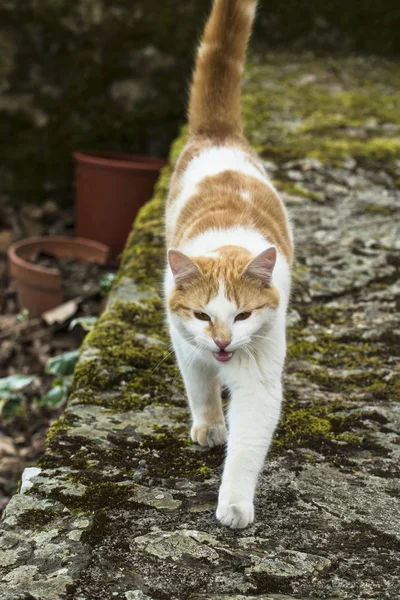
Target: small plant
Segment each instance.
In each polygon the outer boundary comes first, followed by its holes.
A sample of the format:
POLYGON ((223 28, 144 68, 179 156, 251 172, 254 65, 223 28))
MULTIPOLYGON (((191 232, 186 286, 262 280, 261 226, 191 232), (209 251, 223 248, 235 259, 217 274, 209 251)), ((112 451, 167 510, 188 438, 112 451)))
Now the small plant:
POLYGON ((36 401, 37 406, 49 406, 55 408, 57 408, 66 402, 68 393, 68 389, 71 382, 73 372, 77 361, 79 357, 79 349, 67 352, 52 358, 47 361, 45 372, 51 374, 56 375, 56 377, 51 388, 46 395, 36 401))
POLYGON ((116 276, 115 273, 107 273, 103 275, 99 281, 99 283, 101 290, 102 294, 105 296, 110 292, 111 288, 116 276))
POLYGON ((25 400, 25 396, 22 392, 22 390, 30 385, 35 379, 33 376, 18 375, 12 375, 4 378, 0 378, 0 415, 6 418, 14 415, 23 403, 25 400))
POLYGON ((36 399, 36 404, 41 407, 44 406, 48 406, 53 408, 57 408, 62 405, 66 401, 68 392, 68 387, 70 383, 71 378, 66 376, 58 378, 54 381, 52 386, 45 396, 40 398, 36 399))
POLYGON ((67 352, 49 359, 46 365, 45 372, 51 374, 61 376, 68 376, 72 375, 77 361, 79 357, 80 349, 67 352))
POLYGON ((16 318, 18 322, 22 323, 27 321, 29 317, 29 312, 27 309, 23 309, 20 313, 17 314, 16 318))
MULTIPOLYGON (((46 366, 45 372, 56 376, 50 389, 45 396, 35 399, 37 406, 48 406, 52 408, 57 408, 66 402, 69 387, 74 369, 79 356, 79 348, 78 350, 70 351, 49 359, 46 366)), ((0 416, 7 418, 14 416, 27 400, 25 389, 37 379, 33 376, 28 376, 17 374, 0 379, 0 416)))

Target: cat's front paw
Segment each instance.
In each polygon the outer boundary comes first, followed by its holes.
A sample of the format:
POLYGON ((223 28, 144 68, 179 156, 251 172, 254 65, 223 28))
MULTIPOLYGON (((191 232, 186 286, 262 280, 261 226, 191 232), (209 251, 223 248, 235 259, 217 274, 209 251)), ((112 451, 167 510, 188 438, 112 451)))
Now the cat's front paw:
POLYGON ((227 437, 227 431, 225 426, 222 422, 222 424, 211 425, 193 426, 191 430, 191 437, 192 441, 197 443, 202 446, 214 447, 215 446, 225 444, 227 437))
POLYGON ((219 501, 216 513, 217 519, 224 525, 236 529, 241 529, 246 527, 254 521, 254 506, 252 502, 246 500, 242 500, 234 503, 226 503, 222 501, 219 501))

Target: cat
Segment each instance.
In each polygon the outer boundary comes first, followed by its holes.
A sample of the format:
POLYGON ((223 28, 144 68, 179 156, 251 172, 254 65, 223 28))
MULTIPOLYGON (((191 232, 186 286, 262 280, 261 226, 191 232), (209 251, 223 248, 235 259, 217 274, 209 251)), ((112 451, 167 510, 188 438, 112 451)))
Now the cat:
POLYGON ((257 481, 279 420, 282 400, 282 372, 286 353, 285 322, 290 290, 290 277, 293 254, 292 233, 286 210, 277 192, 268 179, 262 163, 244 138, 241 121, 241 82, 247 47, 258 0, 215 0, 198 50, 188 109, 189 136, 175 167, 166 208, 166 238, 168 257, 165 275, 165 291, 167 318, 174 349, 184 382, 192 417, 191 439, 202 446, 214 446, 227 443, 227 451, 219 494, 216 516, 221 523, 232 528, 243 528, 254 521, 254 495, 257 481), (227 387, 230 392, 227 435, 221 398, 221 387, 227 387))

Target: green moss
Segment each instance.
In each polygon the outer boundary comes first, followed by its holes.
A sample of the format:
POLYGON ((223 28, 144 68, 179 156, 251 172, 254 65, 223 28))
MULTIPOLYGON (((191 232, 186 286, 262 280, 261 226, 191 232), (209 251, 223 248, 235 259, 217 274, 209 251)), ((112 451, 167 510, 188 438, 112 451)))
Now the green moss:
POLYGON ((309 150, 308 155, 328 162, 336 162, 340 159, 350 156, 363 162, 383 163, 400 158, 400 140, 381 137, 377 137, 367 141, 351 140, 333 140, 321 142, 319 145, 309 150))
POLYGON ((96 389, 100 391, 106 391, 112 389, 118 379, 118 373, 101 367, 93 361, 84 362, 78 363, 75 369, 72 388, 72 392, 81 390, 85 393, 82 396, 82 403, 89 392, 90 395, 90 389, 96 389))
POLYGON ((324 402, 318 401, 308 402, 293 393, 286 393, 287 399, 283 406, 283 412, 280 424, 269 455, 271 459, 286 453, 288 449, 296 450, 298 457, 307 462, 313 462, 317 459, 315 455, 307 453, 307 449, 313 450, 330 462, 339 465, 352 464, 351 458, 355 451, 368 450, 378 456, 386 456, 389 452, 386 448, 372 440, 365 429, 364 419, 374 419, 374 415, 357 410, 350 411, 348 406, 337 400, 324 402))
POLYGON ((368 204, 364 206, 364 211, 369 214, 373 215, 377 215, 388 216, 393 212, 391 208, 389 207, 383 206, 379 204, 368 204))
POLYGON ((291 448, 308 448, 317 451, 322 454, 331 455, 337 453, 338 449, 337 442, 341 442, 341 453, 352 449, 361 447, 363 443, 363 435, 356 429, 362 425, 362 414, 354 413, 344 417, 337 414, 345 407, 339 403, 335 402, 325 403, 313 403, 301 402, 299 397, 292 393, 284 404, 282 416, 278 431, 271 450, 271 458, 291 448))
MULTIPOLYGON (((347 323, 348 319, 338 310, 325 305, 326 304, 319 304, 315 301, 309 304, 305 304, 299 307, 304 325, 308 326, 317 323, 323 326, 328 327, 334 324, 338 325, 339 324, 347 323)), ((301 332, 295 332, 300 334, 301 332)))
POLYGON ((88 485, 84 495, 80 498, 79 503, 87 510, 95 511, 98 510, 108 510, 111 508, 117 508, 130 501, 135 493, 135 487, 133 484, 125 485, 107 481, 103 481, 98 483, 93 483, 88 485))
MULTIPOLYGON (((310 448, 332 461, 336 461, 358 449, 368 449, 382 455, 386 451, 372 442, 365 431, 364 416, 360 411, 350 411, 351 406, 343 404, 362 396, 375 400, 398 400, 400 396, 400 375, 390 375, 388 365, 392 352, 390 347, 377 340, 367 342, 354 330, 351 312, 346 307, 334 308, 318 302, 306 303, 293 301, 293 306, 300 314, 300 321, 288 331, 288 359, 310 364, 310 368, 297 368, 295 372, 300 384, 299 389, 303 388, 303 380, 307 380, 305 389, 310 383, 329 393, 324 400, 310 402, 299 394, 288 391, 281 422, 272 450, 272 457, 285 452, 286 448, 299 449, 303 460, 310 460, 302 449, 310 448), (347 325, 351 331, 349 337, 337 338, 333 334, 337 325, 347 325)), ((293 295, 295 300, 297 291, 307 286, 308 268, 302 265, 295 265, 295 288, 293 295)))
POLYGON ((344 377, 338 377, 330 373, 325 369, 319 369, 317 370, 301 371, 296 375, 307 378, 311 382, 315 384, 321 389, 334 393, 340 393, 347 396, 354 394, 358 397, 361 393, 365 395, 370 395, 376 400, 393 401, 400 402, 400 375, 394 375, 389 379, 385 379, 382 374, 373 370, 350 374, 344 377))
POLYGON ((56 520, 59 516, 58 512, 53 509, 32 509, 24 511, 21 515, 18 516, 18 526, 24 529, 30 529, 43 528, 51 522, 56 520))
POLYGON ((84 448, 79 447, 83 441, 75 438, 71 444, 60 444, 53 448, 55 455, 47 453, 43 464, 48 468, 68 466, 70 485, 80 484, 85 486, 84 495, 78 496, 64 493, 64 489, 51 489, 50 496, 77 513, 108 511, 116 506, 121 507, 128 503, 131 507, 135 494, 135 485, 131 482, 137 466, 143 460, 146 466, 146 481, 142 481, 144 485, 174 486, 176 479, 185 478, 198 481, 202 481, 209 477, 213 469, 220 466, 223 460, 223 448, 214 449, 206 453, 196 450, 188 437, 187 427, 179 426, 169 429, 164 426, 155 427, 155 433, 151 435, 137 435, 138 440, 127 439, 125 431, 110 433, 108 440, 110 444, 108 448, 98 445, 95 440, 85 440, 84 448))
POLYGON ((269 456, 273 458, 278 454, 292 448, 306 447, 307 448, 321 450, 322 445, 328 441, 332 440, 330 421, 323 416, 313 414, 309 407, 298 409, 295 404, 287 404, 280 423, 279 429, 273 443, 269 456))
POLYGON ((310 199, 319 201, 323 199, 323 194, 309 190, 299 184, 294 182, 281 179, 272 181, 278 187, 280 192, 284 192, 291 195, 304 197, 310 199))
POLYGON ((223 463, 224 449, 220 447, 214 448, 210 450, 206 453, 202 453, 193 448, 193 444, 187 436, 182 437, 182 428, 178 428, 174 431, 170 431, 165 428, 160 428, 159 432, 151 436, 144 436, 143 441, 143 448, 147 447, 152 450, 152 454, 148 454, 147 461, 149 465, 149 471, 153 478, 162 478, 165 484, 172 483, 175 479, 184 478, 197 481, 202 481, 209 477, 213 469, 218 467, 223 463))
MULTIPOLYGON (((371 394, 375 399, 400 402, 400 375, 398 374, 393 375, 390 379, 383 380, 379 375, 375 374, 375 376, 370 375, 367 379, 368 385, 364 387, 365 378, 358 379, 357 383, 362 385, 363 391, 367 394, 371 394)), ((349 382, 349 388, 353 383, 349 382)))
MULTIPOLYGON (((116 285, 125 277, 132 279, 140 290, 152 290, 160 285, 164 264, 163 207, 164 199, 157 196, 142 209, 127 242, 122 258, 121 265, 116 281, 116 285)), ((167 166, 162 177, 166 178, 170 170, 167 166)))
POLYGON ((167 344, 168 338, 164 323, 164 310, 160 298, 149 298, 140 304, 118 301, 114 302, 110 309, 104 313, 94 330, 89 333, 85 341, 85 346, 97 350, 98 354, 91 360, 79 362, 75 370, 73 385, 73 393, 75 400, 82 403, 99 404, 120 411, 137 409, 151 403, 170 404, 173 393, 181 386, 173 356, 167 344))
POLYGON ((308 266, 296 262, 294 265, 292 273, 292 278, 295 283, 299 286, 302 283, 305 276, 310 270, 308 266))
MULTIPOLYGON (((73 513, 81 516, 86 515, 90 515, 99 511, 108 511, 114 508, 120 508, 125 504, 129 503, 134 497, 136 488, 135 484, 124 484, 117 482, 106 481, 94 482, 92 481, 87 484, 84 494, 80 495, 65 494, 60 490, 56 488, 49 491, 48 495, 52 498, 68 508, 73 513)), ((35 490, 35 486, 32 487, 31 492, 35 490)))
MULTIPOLYGON (((346 369, 358 369, 371 367, 378 368, 386 368, 385 354, 378 356, 376 350, 376 344, 371 344, 355 338, 353 342, 341 341, 337 339, 330 333, 320 330, 312 336, 307 332, 297 328, 289 332, 288 352, 293 359, 304 359, 311 363, 325 367, 335 368, 340 367, 346 369)), ((335 311, 330 311, 324 308, 314 309, 305 312, 309 323, 321 323, 321 319, 328 326, 333 323, 338 323, 334 318, 335 311)))
MULTIPOLYGON (((317 60, 301 58, 297 61, 283 55, 273 57, 278 64, 250 65, 247 70, 247 79, 243 99, 243 112, 247 135, 255 147, 263 156, 278 162, 308 157, 317 158, 325 162, 339 163, 348 156, 371 166, 391 163, 400 157, 400 141, 398 137, 398 128, 400 124, 400 94, 394 82, 399 80, 400 68, 394 64, 389 70, 379 69, 377 73, 367 70, 366 64, 354 65, 351 59, 341 61, 339 66, 332 61, 331 68, 317 60), (339 71, 344 77, 351 76, 351 90, 345 89, 339 71), (309 84, 303 82, 311 73, 315 73, 318 80, 309 84), (276 74, 280 64, 282 72, 276 74)), ((288 183, 283 181, 283 190, 288 183)))
POLYGON ((47 446, 51 446, 54 440, 58 438, 67 434, 69 429, 73 426, 74 421, 74 417, 67 413, 63 415, 56 421, 51 425, 47 433, 46 442, 47 446))
MULTIPOLYGON (((335 338, 330 327, 345 324, 352 326, 352 316, 345 311, 315 303, 295 305, 301 316, 301 322, 289 331, 288 355, 290 359, 311 363, 314 368, 297 370, 297 377, 306 379, 320 388, 332 393, 350 395, 369 394, 376 400, 400 401, 400 377, 397 373, 391 376, 388 367, 392 352, 388 345, 380 341, 365 341, 353 331, 350 338, 335 338), (342 370, 337 374, 334 369, 342 370)), ((300 269, 300 280, 302 274, 300 269)))

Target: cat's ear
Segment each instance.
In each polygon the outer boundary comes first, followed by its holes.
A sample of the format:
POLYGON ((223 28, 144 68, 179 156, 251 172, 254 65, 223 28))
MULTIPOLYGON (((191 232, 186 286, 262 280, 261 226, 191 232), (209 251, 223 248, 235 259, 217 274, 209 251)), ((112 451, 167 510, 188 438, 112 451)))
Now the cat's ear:
POLYGON ((276 262, 277 254, 275 247, 271 247, 261 253, 250 262, 246 267, 243 273, 251 276, 261 281, 264 287, 270 287, 271 283, 272 275, 276 262))
POLYGON ((170 249, 168 252, 168 260, 176 285, 180 286, 188 282, 196 276, 200 275, 200 271, 197 265, 186 255, 178 250, 170 249))

